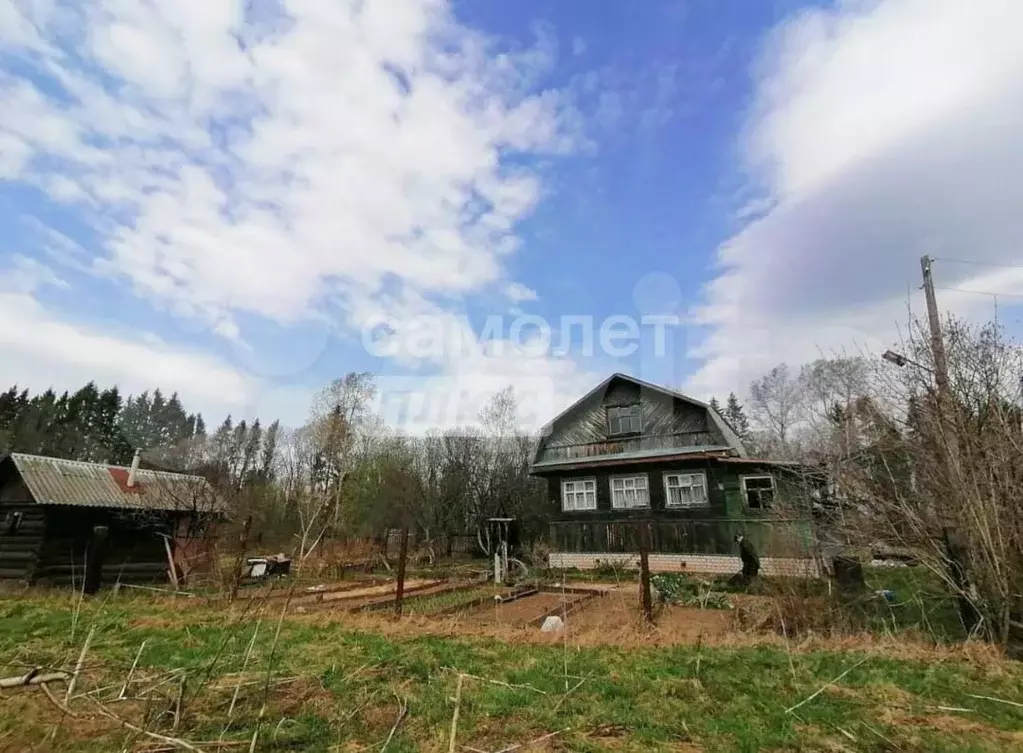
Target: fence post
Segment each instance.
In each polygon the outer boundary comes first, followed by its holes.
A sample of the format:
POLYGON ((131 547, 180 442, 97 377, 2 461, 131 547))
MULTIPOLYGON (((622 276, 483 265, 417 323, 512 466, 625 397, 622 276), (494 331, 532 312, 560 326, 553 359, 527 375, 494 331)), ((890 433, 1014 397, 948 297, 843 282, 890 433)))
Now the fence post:
POLYGON ((235 601, 242 581, 248 547, 248 542, 252 524, 252 516, 248 515, 244 521, 239 537, 239 552, 234 570, 230 593, 230 600, 235 601))
POLYGON ((651 589, 649 565, 650 533, 650 525, 649 521, 643 521, 639 527, 641 594, 642 607, 645 619, 649 622, 653 623, 653 605, 651 589))
POLYGON ((409 533, 409 526, 403 526, 401 534, 395 599, 395 617, 401 617, 402 611, 408 545, 409 533))

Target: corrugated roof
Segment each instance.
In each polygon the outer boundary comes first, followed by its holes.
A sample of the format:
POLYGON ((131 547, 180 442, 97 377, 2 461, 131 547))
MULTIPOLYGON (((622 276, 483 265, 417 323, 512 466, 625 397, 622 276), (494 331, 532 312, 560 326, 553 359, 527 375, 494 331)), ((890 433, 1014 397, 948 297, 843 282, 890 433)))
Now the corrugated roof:
POLYGON ((198 476, 140 469, 135 472, 135 484, 132 488, 125 485, 129 468, 18 453, 11 453, 10 457, 35 500, 39 504, 149 510, 183 510, 222 511, 222 504, 206 480, 198 476))

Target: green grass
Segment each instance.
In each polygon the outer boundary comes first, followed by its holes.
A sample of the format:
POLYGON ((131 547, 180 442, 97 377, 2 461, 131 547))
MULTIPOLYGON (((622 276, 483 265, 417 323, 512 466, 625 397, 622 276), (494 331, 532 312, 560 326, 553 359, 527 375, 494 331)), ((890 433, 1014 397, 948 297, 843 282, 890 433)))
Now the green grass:
POLYGON ((412 615, 431 615, 446 609, 451 609, 463 605, 467 605, 480 598, 492 598, 498 590, 492 585, 420 597, 411 597, 404 606, 404 613, 412 615))
MULTIPOLYGON (((824 651, 788 653, 780 647, 572 647, 567 653, 561 644, 520 644, 477 638, 390 636, 346 628, 344 624, 285 619, 273 661, 273 677, 302 679, 273 690, 259 750, 340 751, 348 744, 381 746, 396 718, 399 697, 408 704, 408 715, 396 733, 388 751, 446 751, 456 677, 447 668, 539 691, 468 680, 462 692, 458 741, 487 751, 571 727, 558 738, 568 751, 665 750, 688 743, 706 751, 835 750, 880 751, 1001 751, 1023 746, 1011 733, 1023 727, 1023 708, 969 698, 974 693, 1023 703, 1023 666, 1006 662, 973 663, 955 659, 910 661, 871 655, 840 680, 840 692, 825 691, 790 715, 784 712, 866 657, 856 652, 824 651), (954 713, 934 710, 936 706, 970 707, 974 711, 954 713)), ((25 665, 72 666, 88 630, 95 629, 84 688, 120 681, 142 640, 148 643, 141 663, 145 671, 187 668, 195 689, 202 679, 238 671, 258 618, 254 613, 143 597, 119 597, 85 603, 75 623, 68 595, 0 600, 0 654, 8 664, 3 674, 23 673, 25 665)), ((16 740, 26 749, 44 736, 54 721, 30 703, 49 708, 37 692, 20 690, 4 696, 0 709, 0 748, 16 740)), ((222 732, 228 694, 209 691, 188 702, 181 736, 191 740, 213 739, 222 732)), ((65 751, 121 750, 126 733, 101 729, 91 734, 78 724, 69 726, 58 747, 65 751)), ((246 689, 227 738, 250 737, 263 699, 258 689, 246 689)), ((278 605, 264 613, 249 670, 266 672, 278 605)))

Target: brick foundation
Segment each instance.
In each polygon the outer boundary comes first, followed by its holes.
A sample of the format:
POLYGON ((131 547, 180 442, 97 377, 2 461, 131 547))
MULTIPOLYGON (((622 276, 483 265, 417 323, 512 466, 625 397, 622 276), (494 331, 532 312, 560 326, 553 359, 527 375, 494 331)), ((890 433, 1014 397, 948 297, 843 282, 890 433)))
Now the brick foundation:
MULTIPOLYGON (((742 565, 739 556, 668 554, 649 554, 649 569, 654 572, 689 572, 713 574, 732 574, 741 571, 742 565)), ((552 568, 594 569, 602 562, 615 564, 625 568, 639 569, 639 555, 587 553, 550 553, 548 562, 552 568)), ((817 577, 821 574, 816 562, 810 559, 780 558, 762 557, 760 561, 762 575, 817 577)))

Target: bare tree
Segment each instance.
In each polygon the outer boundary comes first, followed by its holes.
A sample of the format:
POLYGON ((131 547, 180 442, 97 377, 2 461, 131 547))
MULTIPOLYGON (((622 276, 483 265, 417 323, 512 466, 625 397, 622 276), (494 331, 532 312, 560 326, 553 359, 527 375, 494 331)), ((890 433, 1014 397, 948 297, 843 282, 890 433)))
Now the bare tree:
POLYGON ((330 383, 314 400, 309 430, 316 444, 317 452, 311 468, 312 480, 319 489, 329 495, 333 500, 331 518, 334 527, 340 524, 343 489, 346 477, 356 465, 356 451, 359 445, 360 433, 369 420, 371 402, 376 392, 372 375, 367 372, 352 372, 330 383))
POLYGON ((787 364, 779 364, 750 385, 750 402, 751 416, 759 434, 759 444, 766 454, 786 455, 791 453, 790 443, 793 431, 800 417, 801 395, 801 386, 798 377, 792 375, 787 364))
POLYGON ((875 374, 870 395, 859 399, 853 407, 858 427, 855 437, 833 461, 833 477, 856 512, 846 520, 849 540, 869 545, 881 540, 911 551, 946 582, 958 599, 965 627, 1001 644, 1023 644, 1023 505, 1019 491, 1023 478, 1023 403, 1020 392, 1023 352, 995 326, 974 327, 950 319, 946 330, 950 385, 944 404, 939 403, 928 339, 917 324, 904 348, 906 360, 902 369, 891 366, 875 374))

